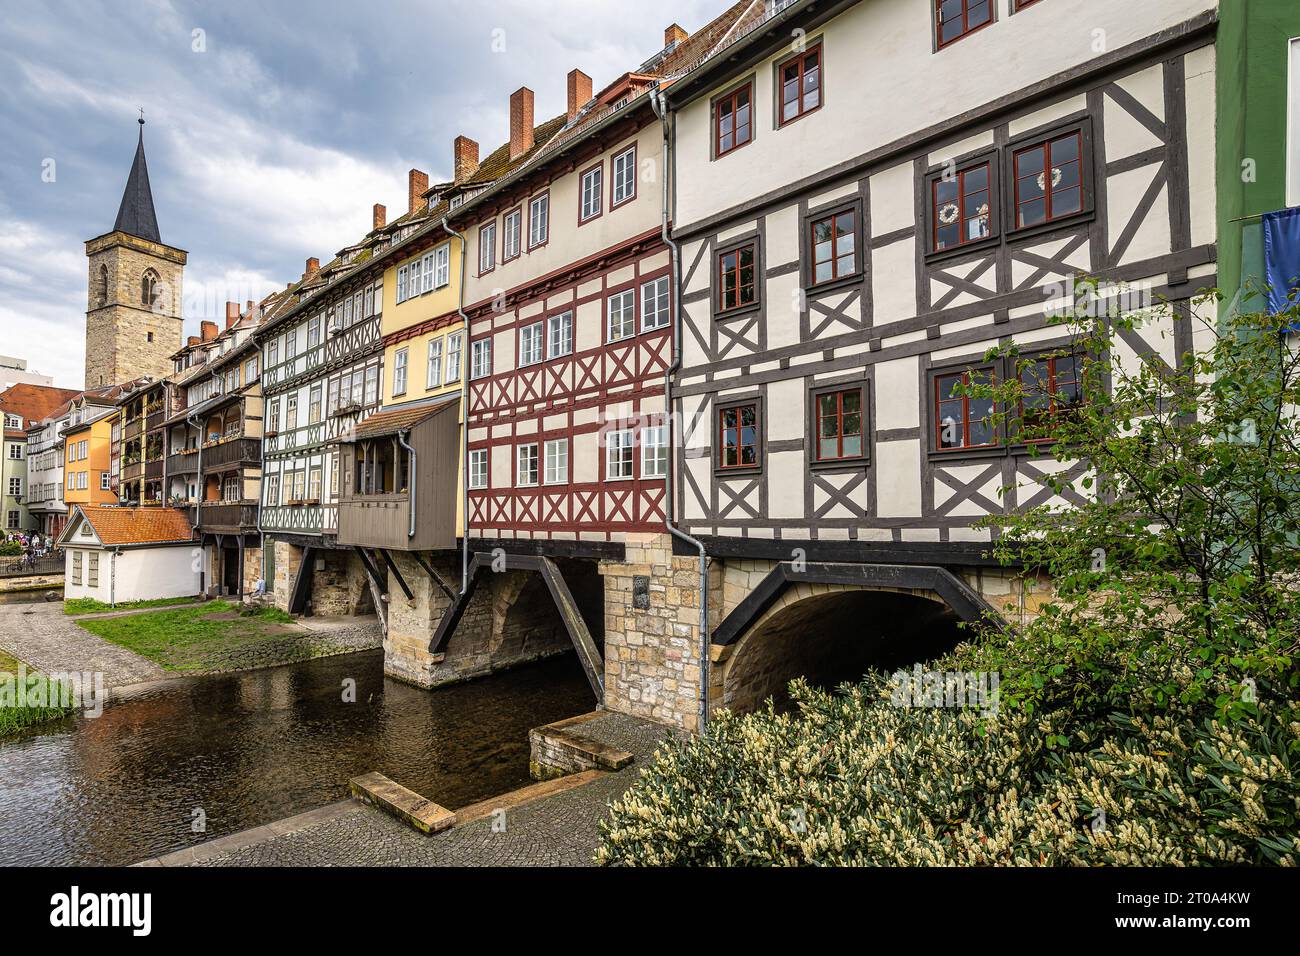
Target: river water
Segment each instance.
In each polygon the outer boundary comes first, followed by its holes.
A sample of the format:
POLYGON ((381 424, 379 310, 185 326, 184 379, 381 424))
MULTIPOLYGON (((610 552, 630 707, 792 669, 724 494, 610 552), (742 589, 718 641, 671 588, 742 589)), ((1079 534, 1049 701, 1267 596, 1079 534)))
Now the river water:
POLYGON ((594 698, 573 654, 430 693, 384 678, 381 651, 374 651, 231 675, 176 681, 107 707, 99 718, 74 717, 0 742, 0 864, 126 864, 284 818, 347 797, 349 778, 375 769, 443 806, 455 809, 528 783, 528 729, 593 709, 594 698), (355 703, 344 702, 344 684, 350 678, 356 685, 355 703), (194 832, 198 820, 207 830, 194 832))

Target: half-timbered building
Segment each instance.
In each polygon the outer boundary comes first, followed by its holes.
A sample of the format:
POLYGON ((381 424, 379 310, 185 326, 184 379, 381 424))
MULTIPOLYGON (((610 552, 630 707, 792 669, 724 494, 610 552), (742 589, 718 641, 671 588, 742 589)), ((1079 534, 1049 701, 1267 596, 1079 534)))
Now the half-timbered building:
MULTIPOLYGON (((681 363, 671 387, 677 422, 673 519, 709 554, 714 592, 709 647, 711 705, 752 706, 796 675, 830 661, 863 665, 863 649, 942 609, 976 618, 1014 586, 985 556, 990 531, 970 528, 979 516, 1055 501, 1043 478, 1053 473, 1079 477, 1083 467, 1008 444, 990 423, 990 408, 962 395, 963 382, 1022 373, 982 358, 991 346, 1014 340, 1026 357, 1039 352, 1049 402, 1072 401, 1074 360, 1046 314, 1073 300, 1075 281, 1091 275, 1150 301, 1165 297, 1185 312, 1196 291, 1215 285, 1215 0, 833 0, 768 3, 762 19, 666 87, 674 156, 673 237, 680 245, 681 363)), ((1124 360, 1174 364, 1190 343, 1190 324, 1152 323, 1123 336, 1124 360)), ((631 691, 657 679, 623 674, 631 691)), ((1077 483, 1064 502, 1083 500, 1077 483)), ((1032 606, 1034 595, 1009 595, 1032 606)))
POLYGON ((694 36, 672 24, 655 56, 595 92, 590 78, 577 69, 567 76, 567 113, 537 124, 532 90, 523 87, 510 97, 510 141, 483 160, 447 212, 449 228, 464 236, 467 398, 465 554, 459 593, 434 597, 433 637, 390 651, 390 672, 399 668, 413 681, 429 684, 516 662, 523 647, 532 656, 576 650, 598 700, 605 695, 606 577, 624 567, 629 544, 663 536, 668 447, 663 394, 670 353, 671 256, 665 237, 662 133, 651 96, 660 78, 706 54, 753 5, 739 2, 694 36))

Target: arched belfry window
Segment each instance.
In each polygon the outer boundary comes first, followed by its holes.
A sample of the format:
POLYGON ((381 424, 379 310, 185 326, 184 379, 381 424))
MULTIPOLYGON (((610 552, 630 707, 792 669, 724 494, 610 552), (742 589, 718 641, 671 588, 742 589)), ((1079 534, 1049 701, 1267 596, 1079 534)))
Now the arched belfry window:
POLYGON ((108 271, 105 265, 101 265, 99 271, 98 303, 101 307, 108 304, 108 271))
POLYGON ((158 303, 160 294, 158 274, 151 269, 145 272, 142 278, 141 289, 141 302, 145 307, 152 308, 158 303))

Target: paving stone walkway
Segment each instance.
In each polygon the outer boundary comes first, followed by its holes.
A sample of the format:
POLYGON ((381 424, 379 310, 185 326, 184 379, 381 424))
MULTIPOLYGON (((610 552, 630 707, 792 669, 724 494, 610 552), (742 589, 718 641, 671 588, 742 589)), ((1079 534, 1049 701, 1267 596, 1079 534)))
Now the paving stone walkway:
POLYGON ((169 674, 160 666, 133 652, 106 641, 79 627, 74 618, 64 615, 62 602, 0 605, 0 647, 41 672, 102 672, 106 689, 168 678, 169 674))
POLYGON ((147 862, 146 865, 271 866, 589 866, 599 842, 599 823, 610 805, 636 780, 641 768, 647 765, 660 742, 673 731, 666 727, 626 715, 609 713, 587 722, 583 728, 608 743, 634 753, 635 761, 623 772, 593 775, 591 782, 504 811, 504 830, 499 826, 500 815, 489 815, 433 836, 422 835, 379 810, 359 803, 341 803, 147 862))

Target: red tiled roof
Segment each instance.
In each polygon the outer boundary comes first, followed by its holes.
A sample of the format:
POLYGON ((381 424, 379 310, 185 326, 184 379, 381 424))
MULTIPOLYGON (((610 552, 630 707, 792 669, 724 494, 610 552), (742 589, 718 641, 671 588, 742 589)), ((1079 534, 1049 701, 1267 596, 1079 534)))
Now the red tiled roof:
POLYGON ((158 507, 136 508, 88 505, 77 505, 77 509, 85 516, 102 543, 109 546, 154 543, 173 543, 190 541, 193 537, 193 528, 184 512, 178 509, 158 507))
POLYGON ((11 414, 19 416, 22 420, 21 427, 14 429, 6 428, 3 435, 7 438, 24 438, 28 427, 47 418, 62 405, 79 395, 80 391, 21 383, 17 383, 0 392, 0 415, 11 414))

